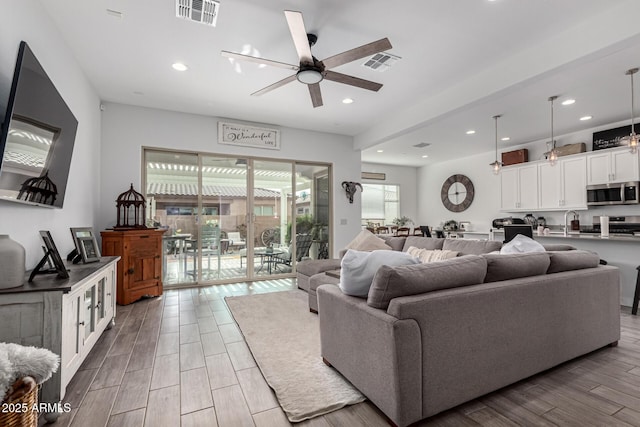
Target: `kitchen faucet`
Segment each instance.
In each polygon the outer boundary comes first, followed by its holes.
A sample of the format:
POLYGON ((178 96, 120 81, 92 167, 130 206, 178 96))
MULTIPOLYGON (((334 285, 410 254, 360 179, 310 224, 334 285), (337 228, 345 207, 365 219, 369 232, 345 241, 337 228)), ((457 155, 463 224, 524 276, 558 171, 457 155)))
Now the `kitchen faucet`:
POLYGON ((573 210, 569 210, 565 212, 564 217, 564 231, 563 235, 566 236, 568 236, 568 230, 567 221, 569 214, 573 214, 574 216, 574 220, 577 215, 577 213, 573 210))

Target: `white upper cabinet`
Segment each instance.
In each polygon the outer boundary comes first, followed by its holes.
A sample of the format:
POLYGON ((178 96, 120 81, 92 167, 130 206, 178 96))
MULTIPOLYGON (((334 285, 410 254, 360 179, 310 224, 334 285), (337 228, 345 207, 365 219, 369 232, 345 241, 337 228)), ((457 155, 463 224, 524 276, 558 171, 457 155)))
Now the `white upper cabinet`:
POLYGON ((536 209, 538 205, 538 195, 537 184, 538 170, 536 164, 524 164, 526 165, 507 167, 501 171, 501 186, 502 190, 501 197, 501 210, 506 211, 515 211, 536 209))
POLYGON ((586 159, 582 156, 572 156, 565 158, 560 158, 555 166, 551 166, 548 162, 538 163, 538 175, 539 209, 552 210, 579 209, 586 209, 586 159))
POLYGON ((620 149, 612 149, 593 152, 587 155, 587 185, 593 185, 634 181, 640 180, 639 163, 638 153, 632 154, 627 147, 620 149))

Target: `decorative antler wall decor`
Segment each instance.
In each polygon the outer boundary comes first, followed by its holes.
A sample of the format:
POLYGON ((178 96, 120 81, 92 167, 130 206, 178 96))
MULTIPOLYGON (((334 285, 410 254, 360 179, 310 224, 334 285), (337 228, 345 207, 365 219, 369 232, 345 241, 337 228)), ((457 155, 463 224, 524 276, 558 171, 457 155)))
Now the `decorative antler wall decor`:
POLYGON ((346 195, 349 201, 349 203, 353 203, 353 199, 358 187, 362 192, 363 190, 362 186, 360 183, 351 181, 343 181, 342 184, 341 184, 346 193, 346 195))

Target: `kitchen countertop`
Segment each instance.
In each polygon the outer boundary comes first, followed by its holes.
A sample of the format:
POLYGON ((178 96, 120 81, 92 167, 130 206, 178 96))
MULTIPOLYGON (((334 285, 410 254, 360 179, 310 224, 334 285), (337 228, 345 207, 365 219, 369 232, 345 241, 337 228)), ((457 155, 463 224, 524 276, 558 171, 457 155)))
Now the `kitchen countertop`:
MULTIPOLYGON (((570 232, 566 237, 562 231, 553 231, 548 235, 538 235, 534 232, 533 239, 544 238, 549 238, 572 239, 604 241, 615 241, 636 242, 640 243, 640 236, 637 236, 625 234, 617 234, 613 233, 608 237, 603 237, 599 234, 595 233, 586 233, 570 232)), ((468 231, 462 233, 465 235, 490 235, 489 231, 485 232, 479 231, 468 231)), ((505 231, 501 229, 496 229, 492 232, 501 234, 505 231)))

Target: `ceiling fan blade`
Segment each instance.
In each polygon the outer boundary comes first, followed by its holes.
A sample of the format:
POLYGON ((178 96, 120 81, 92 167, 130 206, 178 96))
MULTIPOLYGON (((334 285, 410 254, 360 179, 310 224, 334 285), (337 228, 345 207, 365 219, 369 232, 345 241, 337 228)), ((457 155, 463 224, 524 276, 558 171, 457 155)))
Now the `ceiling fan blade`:
POLYGON ((327 70, 323 73, 325 79, 328 80, 353 86, 377 92, 383 85, 378 83, 367 80, 362 79, 352 76, 327 70))
POLYGON ((377 53, 393 48, 387 37, 382 39, 369 43, 327 58, 322 61, 326 69, 333 68, 377 53))
POLYGON ((284 11, 287 20, 291 35, 297 52, 301 63, 306 63, 313 64, 313 59, 303 20, 302 12, 292 11, 284 11))
POLYGON ((263 64, 276 67, 288 69, 296 71, 299 69, 299 66, 271 60, 256 57, 223 50, 220 54, 224 57, 242 60, 252 62, 259 64, 263 64))
POLYGON ((258 96, 262 95, 287 84, 296 80, 296 74, 294 74, 290 76, 283 79, 264 88, 251 94, 253 96, 258 96))
POLYGON ((323 105, 323 103, 320 86, 318 82, 314 84, 308 85, 309 91, 311 97, 312 103, 314 108, 319 107, 323 105))

